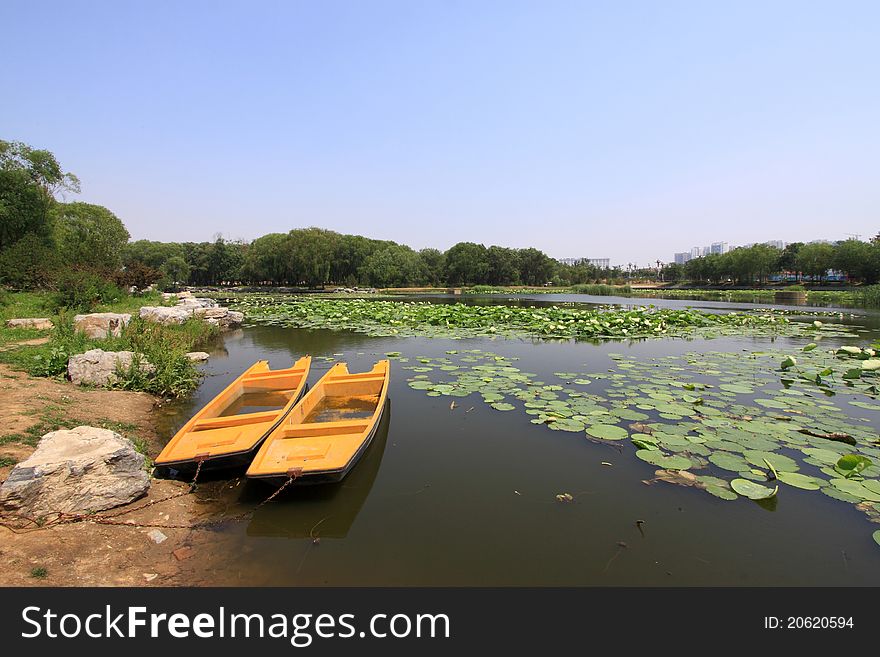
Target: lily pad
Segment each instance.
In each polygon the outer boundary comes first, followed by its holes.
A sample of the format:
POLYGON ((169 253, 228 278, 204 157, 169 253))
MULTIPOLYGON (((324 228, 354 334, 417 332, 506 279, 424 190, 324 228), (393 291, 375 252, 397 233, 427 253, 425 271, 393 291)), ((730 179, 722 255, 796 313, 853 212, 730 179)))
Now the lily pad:
POLYGON ((788 485, 805 490, 819 490, 824 482, 820 479, 799 473, 782 471, 777 473, 778 480, 788 485))
POLYGON ((666 455, 660 451, 643 449, 636 452, 637 457, 646 462, 661 468, 671 470, 685 470, 693 466, 692 462, 687 458, 677 455, 666 455))
POLYGON ((745 479, 738 478, 731 481, 731 487, 738 494, 753 500, 762 500, 771 498, 777 494, 778 488, 772 489, 767 487, 745 479))
POLYGON ((614 425, 600 423, 589 426, 586 430, 586 433, 596 438, 604 440, 623 440, 629 436, 629 432, 624 428, 614 425))
POLYGON ((846 478, 850 478, 859 474, 872 464, 871 459, 862 455, 854 454, 846 454, 839 459, 834 466, 835 470, 846 478))

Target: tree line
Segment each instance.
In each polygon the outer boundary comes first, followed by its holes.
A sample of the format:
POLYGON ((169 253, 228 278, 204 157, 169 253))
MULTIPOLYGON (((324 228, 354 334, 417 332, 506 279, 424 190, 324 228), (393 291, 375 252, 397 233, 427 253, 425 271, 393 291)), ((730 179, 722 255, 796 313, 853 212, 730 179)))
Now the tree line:
POLYGON ((129 243, 123 250, 123 261, 126 267, 147 267, 176 282, 197 285, 247 284, 316 287, 329 285, 382 287, 505 285, 542 285, 550 281, 568 284, 593 280, 603 273, 591 267, 566 267, 535 248, 516 249, 461 241, 444 252, 431 247, 417 251, 392 241, 378 240, 312 227, 293 229, 286 233, 270 233, 248 243, 225 241, 221 236, 211 243, 172 243, 141 240, 129 243))
POLYGON ((717 284, 731 282, 748 285, 765 283, 772 276, 792 276, 798 280, 805 279, 816 282, 823 282, 830 272, 842 272, 849 281, 870 284, 880 282, 880 233, 869 241, 849 239, 832 243, 826 242, 792 243, 781 249, 764 244, 736 248, 724 254, 714 254, 692 259, 683 265, 667 265, 663 273, 667 280, 685 280, 695 283, 706 283, 717 284))
MULTIPOLYGON (((573 285, 587 283, 624 283, 621 268, 600 269, 584 261, 564 265, 534 247, 519 249, 461 241, 444 252, 430 247, 417 251, 405 245, 312 227, 268 234, 251 241, 228 241, 219 236, 209 242, 129 241, 129 233, 121 220, 104 206, 63 200, 64 194, 80 192, 80 182, 74 174, 64 171, 53 153, 20 143, 0 140, 0 285, 22 289, 48 289, 91 298, 111 296, 132 286, 142 289, 153 283, 164 289, 180 285, 280 285, 314 287, 330 285, 387 287, 444 286, 573 285)), ((760 244, 691 260, 683 266, 668 264, 660 272, 666 281, 688 280, 700 284, 733 281, 742 284, 764 283, 773 275, 790 271, 820 281, 830 269, 844 272, 853 280, 872 284, 880 280, 880 236, 868 242, 852 239, 834 243, 793 243, 782 250, 760 244)), ((657 269, 629 271, 638 278, 657 277, 657 269)))

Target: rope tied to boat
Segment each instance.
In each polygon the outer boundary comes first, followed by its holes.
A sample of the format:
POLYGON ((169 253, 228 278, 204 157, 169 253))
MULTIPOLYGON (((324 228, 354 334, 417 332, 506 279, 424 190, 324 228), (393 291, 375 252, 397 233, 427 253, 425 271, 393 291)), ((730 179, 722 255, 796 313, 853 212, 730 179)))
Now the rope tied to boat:
POLYGON ((296 468, 293 468, 288 471, 288 479, 275 491, 258 505, 254 510, 258 509, 272 500, 303 474, 301 466, 296 468))

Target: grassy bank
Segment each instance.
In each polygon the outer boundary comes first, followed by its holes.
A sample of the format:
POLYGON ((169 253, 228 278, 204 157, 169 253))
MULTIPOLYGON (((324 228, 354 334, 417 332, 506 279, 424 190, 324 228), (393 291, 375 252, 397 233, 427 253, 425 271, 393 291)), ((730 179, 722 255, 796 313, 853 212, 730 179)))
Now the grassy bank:
POLYGON ((161 295, 127 296, 115 302, 96 306, 96 312, 128 312, 134 315, 120 336, 100 339, 90 338, 73 329, 73 313, 63 310, 53 315, 46 312, 51 306, 49 295, 36 293, 15 293, 6 295, 6 302, 0 308, 0 347, 0 361, 35 376, 56 377, 65 375, 69 357, 96 348, 108 351, 131 351, 155 367, 155 372, 148 375, 141 373, 138 367, 119 372, 118 388, 142 391, 164 396, 178 396, 190 393, 198 384, 200 376, 195 366, 185 357, 186 353, 208 342, 217 335, 219 329, 195 318, 179 325, 165 325, 144 321, 136 316, 137 310, 144 305, 161 305, 161 295), (8 329, 5 325, 7 319, 22 317, 48 317, 54 322, 54 328, 48 331, 37 331, 30 329, 8 329), (13 346, 16 343, 42 337, 48 338, 45 343, 13 346))

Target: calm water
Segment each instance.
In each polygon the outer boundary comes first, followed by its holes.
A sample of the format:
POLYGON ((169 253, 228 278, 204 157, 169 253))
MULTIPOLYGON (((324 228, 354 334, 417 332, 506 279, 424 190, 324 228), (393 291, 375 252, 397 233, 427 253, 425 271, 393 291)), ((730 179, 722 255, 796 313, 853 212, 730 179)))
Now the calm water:
MULTIPOLYGON (((413 373, 392 360, 391 405, 376 440, 352 473, 339 485, 296 488, 259 510, 249 521, 225 526, 216 536, 221 559, 214 584, 269 585, 880 585, 880 551, 870 537, 874 526, 857 509, 816 492, 787 488, 773 512, 744 499, 726 503, 700 491, 660 483, 647 487, 641 480, 652 478, 654 467, 635 458, 630 444, 612 447, 589 442, 580 434, 554 431, 531 424, 524 413, 493 411, 476 396, 456 398, 457 408, 450 411, 450 397, 428 397, 405 384, 413 373), (554 497, 565 491, 575 495, 574 504, 560 504, 554 497), (642 519, 644 536, 635 524, 642 519)), ((521 359, 516 366, 550 383, 555 371, 602 371, 613 364, 606 354, 615 352, 645 358, 703 350, 752 350, 771 343, 765 339, 667 340, 602 345, 478 339, 464 340, 373 338, 351 332, 254 327, 228 334, 205 368, 208 375, 194 398, 168 407, 162 431, 169 436, 196 410, 257 359, 268 359, 272 367, 284 367, 303 354, 347 360, 352 371, 364 371, 388 351, 400 351, 404 357, 443 357, 447 350, 479 349, 521 359)), ((220 500, 217 511, 233 514, 253 507, 273 490, 264 484, 245 482, 230 474, 230 481, 213 481, 198 489, 201 496, 220 500)), ((316 360, 308 382, 314 383, 332 362, 316 360)), ((873 316, 859 321, 876 324, 873 316)))

